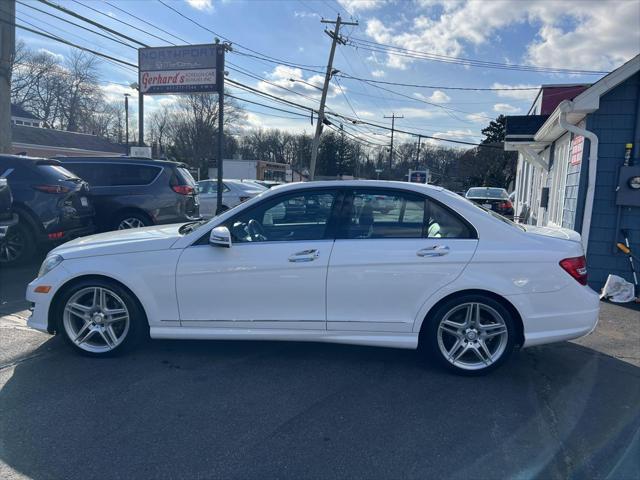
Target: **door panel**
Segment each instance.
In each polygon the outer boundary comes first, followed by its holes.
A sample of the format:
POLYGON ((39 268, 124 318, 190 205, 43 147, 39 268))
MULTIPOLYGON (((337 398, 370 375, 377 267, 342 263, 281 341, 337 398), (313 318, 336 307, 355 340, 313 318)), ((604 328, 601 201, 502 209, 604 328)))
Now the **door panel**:
POLYGON ((331 258, 327 283, 327 328, 350 330, 362 328, 351 324, 365 322, 375 331, 408 331, 412 329, 416 314, 426 299, 438 290, 458 277, 475 252, 477 240, 469 239, 424 239, 370 239, 336 240, 331 258), (448 254, 425 257, 424 252, 439 253, 448 246, 448 254))
POLYGON ((214 326, 210 322, 234 322, 234 328, 246 326, 245 322, 254 322, 253 326, 259 328, 325 328, 326 309, 325 302, 325 286, 328 262, 333 244, 333 240, 318 241, 245 243, 226 248, 204 245, 187 248, 179 260, 176 274, 178 295, 182 324, 209 322, 206 326, 214 326), (279 322, 278 326, 261 322, 279 322), (296 324, 291 322, 305 322, 305 324, 296 324))
POLYGON ((439 289, 456 279, 462 272, 474 254, 477 244, 475 232, 464 220, 444 206, 420 194, 390 189, 354 189, 346 198, 343 222, 330 259, 327 283, 327 329, 335 330, 411 331, 417 313, 426 300, 439 289))
POLYGON ((224 223, 231 233, 233 245, 229 248, 201 245, 191 246, 185 250, 179 261, 176 276, 182 325, 196 324, 231 328, 309 328, 326 329, 326 283, 328 263, 334 243, 333 229, 337 191, 332 189, 310 189, 272 197, 239 212, 224 223))

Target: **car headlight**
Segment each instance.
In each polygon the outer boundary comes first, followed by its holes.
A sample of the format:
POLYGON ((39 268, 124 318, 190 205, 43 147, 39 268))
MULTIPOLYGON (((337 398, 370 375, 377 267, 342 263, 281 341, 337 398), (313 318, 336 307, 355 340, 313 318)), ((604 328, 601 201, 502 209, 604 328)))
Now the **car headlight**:
POLYGON ((53 269, 57 266, 63 261, 63 257, 53 254, 55 255, 48 256, 43 262, 41 266, 38 274, 38 278, 42 277, 53 269))

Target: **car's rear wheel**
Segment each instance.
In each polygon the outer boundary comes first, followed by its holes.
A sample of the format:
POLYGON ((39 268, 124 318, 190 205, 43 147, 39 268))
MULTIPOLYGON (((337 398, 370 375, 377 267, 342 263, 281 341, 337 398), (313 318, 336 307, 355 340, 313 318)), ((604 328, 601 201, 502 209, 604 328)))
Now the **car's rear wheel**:
POLYGON ((142 308, 130 292, 115 282, 99 279, 82 281, 67 289, 58 303, 57 315, 59 324, 58 330, 62 333, 67 343, 80 353, 97 357, 114 355, 131 347, 144 337, 147 322, 142 308))
POLYGON ((514 348, 516 340, 516 332, 514 320, 510 312, 498 301, 485 295, 465 295, 453 298, 440 306, 429 318, 422 336, 423 348, 426 347, 427 353, 441 365, 450 370, 463 375, 476 375, 483 374, 495 369, 507 360, 514 348))
POLYGON ((31 258, 36 246, 35 239, 30 229, 21 221, 10 227, 4 237, 0 241, 0 264, 9 265, 17 265, 31 258))
POLYGON ((140 213, 124 213, 119 216, 114 223, 115 230, 122 230, 135 228, 139 228, 151 225, 152 223, 149 218, 145 215, 140 213))

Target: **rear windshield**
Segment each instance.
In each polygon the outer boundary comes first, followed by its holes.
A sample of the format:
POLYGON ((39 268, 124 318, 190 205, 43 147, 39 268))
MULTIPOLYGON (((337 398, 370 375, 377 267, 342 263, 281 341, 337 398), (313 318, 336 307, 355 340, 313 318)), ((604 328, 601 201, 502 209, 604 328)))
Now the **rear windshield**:
POLYGON ((184 185, 196 186, 196 183, 193 177, 187 168, 182 167, 178 167, 176 170, 176 179, 178 180, 177 184, 184 185))
POLYGON ((79 177, 75 174, 63 167, 58 165, 42 164, 38 164, 36 167, 37 171, 44 177, 50 180, 74 180, 79 177))
POLYGON ((504 189, 498 188, 482 187, 484 188, 470 188, 467 192, 466 197, 481 198, 508 199, 508 194, 504 189))

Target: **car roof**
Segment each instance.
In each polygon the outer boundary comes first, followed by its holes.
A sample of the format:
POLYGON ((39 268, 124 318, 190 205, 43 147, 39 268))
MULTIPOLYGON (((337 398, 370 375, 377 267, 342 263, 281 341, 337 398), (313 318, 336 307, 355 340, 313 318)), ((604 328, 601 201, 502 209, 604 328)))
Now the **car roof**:
POLYGON ((400 189, 412 191, 423 192, 444 191, 442 187, 426 184, 399 181, 377 180, 331 180, 327 181, 320 181, 298 182, 276 185, 269 190, 281 192, 289 190, 312 188, 333 188, 337 187, 358 188, 381 188, 400 189))
POLYGON ((61 163, 78 161, 79 162, 99 162, 104 161, 124 163, 131 163, 156 166, 163 166, 180 167, 189 168, 186 164, 169 160, 151 159, 144 157, 114 156, 89 156, 85 157, 79 156, 62 156, 53 158, 62 162, 61 163))
POLYGON ((0 154, 0 160, 9 161, 13 163, 43 164, 54 165, 62 165, 57 159, 53 159, 40 157, 34 157, 28 156, 18 155, 0 154))

